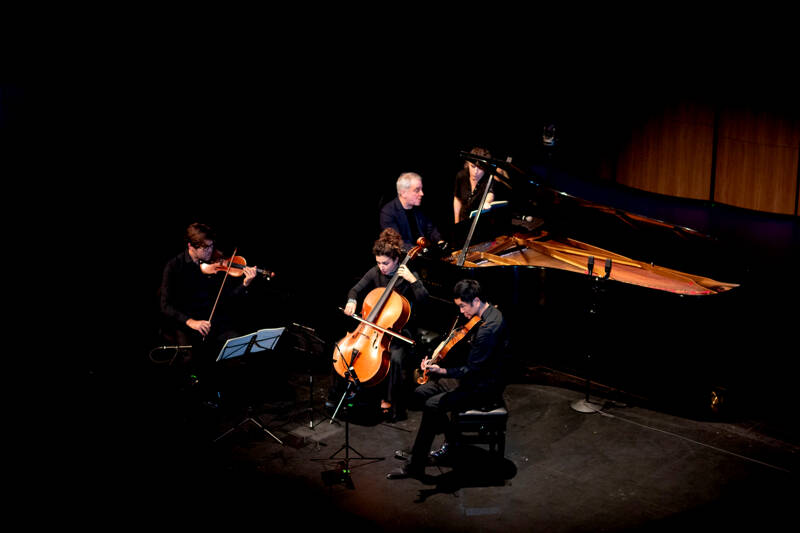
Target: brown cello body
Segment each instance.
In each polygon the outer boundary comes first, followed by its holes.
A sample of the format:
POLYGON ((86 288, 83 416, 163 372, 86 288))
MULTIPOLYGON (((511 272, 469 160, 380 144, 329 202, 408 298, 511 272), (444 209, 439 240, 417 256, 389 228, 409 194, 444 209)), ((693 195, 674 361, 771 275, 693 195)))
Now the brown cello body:
MULTIPOLYGON (((399 333, 406 324, 410 316, 411 306, 407 299, 393 289, 399 276, 396 272, 386 287, 378 287, 369 292, 362 305, 362 316, 367 317, 357 328, 339 341, 334 348, 333 361, 334 370, 344 378, 368 386, 378 385, 388 374, 391 360, 389 348, 393 335, 382 330, 399 333)), ((416 246, 409 251, 401 264, 404 265, 417 254, 427 244, 424 238, 420 238, 416 246)))
MULTIPOLYGON (((351 364, 356 378, 363 386, 372 386, 381 382, 388 374, 390 363, 389 345, 393 337, 369 325, 362 323, 339 342, 334 354, 334 369, 341 377, 348 378, 348 370, 351 364)), ((398 331, 402 330, 410 316, 410 304, 406 298, 392 290, 374 324, 383 328, 398 331)), ((371 290, 366 297, 362 306, 362 315, 369 315, 374 307, 380 300, 386 289, 382 287, 371 290)))

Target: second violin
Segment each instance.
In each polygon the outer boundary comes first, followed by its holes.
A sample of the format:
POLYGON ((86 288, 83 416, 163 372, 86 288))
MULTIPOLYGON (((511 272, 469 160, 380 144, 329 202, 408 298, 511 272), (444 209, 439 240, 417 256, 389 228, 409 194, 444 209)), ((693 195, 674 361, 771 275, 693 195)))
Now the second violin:
MULTIPOLYGON (((436 348, 429 359, 428 364, 438 364, 443 359, 453 346, 463 339, 466 335, 482 318, 478 315, 474 315, 467 323, 460 327, 452 329, 448 335, 436 348)), ((417 384, 425 384, 428 380, 428 372, 426 369, 423 373, 419 368, 415 372, 415 380, 417 384)))

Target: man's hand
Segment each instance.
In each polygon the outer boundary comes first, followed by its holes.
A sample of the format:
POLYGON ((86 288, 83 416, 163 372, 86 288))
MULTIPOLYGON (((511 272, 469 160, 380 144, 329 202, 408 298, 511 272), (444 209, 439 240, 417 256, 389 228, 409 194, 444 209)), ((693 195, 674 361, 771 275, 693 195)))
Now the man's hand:
POLYGON ((199 332, 205 337, 209 333, 211 325, 210 321, 206 320, 200 320, 188 319, 185 324, 192 329, 199 332))
POLYGON ((244 276, 243 285, 246 287, 248 287, 257 274, 257 268, 254 266, 250 267, 246 265, 243 269, 244 276))

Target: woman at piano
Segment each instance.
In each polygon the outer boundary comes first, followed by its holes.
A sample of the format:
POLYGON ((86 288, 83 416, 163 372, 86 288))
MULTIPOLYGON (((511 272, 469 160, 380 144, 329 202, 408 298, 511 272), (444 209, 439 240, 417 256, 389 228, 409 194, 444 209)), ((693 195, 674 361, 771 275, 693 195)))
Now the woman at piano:
MULTIPOLYGON (((458 223, 468 218, 470 212, 478 209, 480 201, 485 190, 488 179, 485 179, 485 171, 472 161, 465 161, 464 167, 456 174, 453 202, 454 223, 458 223)), ((491 158, 490 152, 484 148, 474 147, 469 153, 482 157, 491 158)), ((494 183, 490 188, 484 205, 488 205, 495 200, 494 183)))
MULTIPOLYGON (((398 232, 391 228, 385 228, 373 245, 372 252, 375 258, 376 265, 369 269, 356 284, 350 289, 344 313, 349 316, 355 313, 359 300, 375 288, 386 287, 395 275, 399 276, 393 289, 410 301, 412 311, 411 316, 401 334, 411 338, 414 308, 428 298, 428 292, 416 273, 412 272, 406 265, 399 265, 405 254, 403 242, 398 232)), ((393 421, 406 419, 407 392, 405 388, 404 369, 410 351, 406 342, 393 339, 390 344, 391 359, 388 376, 379 387, 383 387, 382 394, 381 409, 385 419, 393 421)))

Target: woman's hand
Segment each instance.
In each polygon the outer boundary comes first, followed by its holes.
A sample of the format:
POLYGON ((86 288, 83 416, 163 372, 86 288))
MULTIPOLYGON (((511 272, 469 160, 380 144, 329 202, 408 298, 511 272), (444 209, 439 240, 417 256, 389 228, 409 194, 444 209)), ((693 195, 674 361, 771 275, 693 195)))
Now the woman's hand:
POLYGON ((402 265, 398 268, 397 273, 398 275, 406 280, 410 283, 416 283, 417 279, 411 272, 406 265, 402 265))

